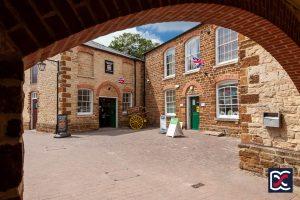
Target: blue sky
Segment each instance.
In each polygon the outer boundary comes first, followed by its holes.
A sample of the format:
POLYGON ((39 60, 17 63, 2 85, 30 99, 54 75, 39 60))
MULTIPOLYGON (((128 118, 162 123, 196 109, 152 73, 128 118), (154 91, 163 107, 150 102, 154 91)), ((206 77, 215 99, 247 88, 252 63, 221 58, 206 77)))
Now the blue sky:
POLYGON ((108 46, 113 39, 118 36, 126 32, 133 33, 138 33, 142 35, 144 37, 158 43, 163 43, 170 39, 171 39, 182 33, 195 26, 199 24, 200 23, 190 22, 165 22, 163 23, 149 24, 124 30, 112 33, 108 35, 104 36, 95 39, 93 40, 101 44, 108 46))

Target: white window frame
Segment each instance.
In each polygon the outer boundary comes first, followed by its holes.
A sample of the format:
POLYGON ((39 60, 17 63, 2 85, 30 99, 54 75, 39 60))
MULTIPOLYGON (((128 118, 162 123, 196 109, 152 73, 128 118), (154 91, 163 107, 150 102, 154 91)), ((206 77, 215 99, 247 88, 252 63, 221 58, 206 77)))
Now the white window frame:
POLYGON ((197 67, 199 68, 193 69, 188 69, 188 61, 187 63, 188 58, 189 57, 194 56, 198 54, 200 55, 199 58, 201 58, 201 48, 200 50, 201 44, 200 37, 198 36, 194 37, 193 37, 186 42, 185 45, 185 73, 191 73, 196 72, 200 70, 200 66, 197 67), (189 44, 198 40, 199 42, 199 52, 195 53, 197 54, 190 55, 188 56, 187 53, 187 49, 189 44))
POLYGON ((164 54, 164 77, 167 78, 175 77, 176 71, 176 64, 175 51, 175 47, 170 47, 172 48, 167 49, 164 54), (175 73, 168 75, 167 72, 168 72, 167 68, 167 64, 174 64, 173 71, 175 73), (174 54, 174 61, 173 61, 169 63, 167 63, 167 55, 169 55, 169 53, 172 54, 174 54))
MULTIPOLYGON (((227 29, 223 27, 219 27, 216 29, 215 36, 216 34, 215 41, 215 54, 216 66, 224 65, 238 62, 238 54, 237 57, 229 60, 220 62, 219 59, 219 30, 222 29, 227 29)), ((227 44, 234 42, 236 40, 232 40, 226 43, 227 44)), ((238 43, 238 32, 237 34, 237 39, 236 39, 238 43)), ((237 50, 238 52, 239 47, 237 44, 237 50)), ((234 31, 230 29, 229 29, 227 30, 234 31)), ((224 45, 223 43, 222 45, 224 45)))
POLYGON ((38 80, 38 74, 39 70, 37 65, 35 65, 31 68, 30 69, 30 84, 37 84, 38 80), (35 79, 36 82, 33 81, 33 75, 34 73, 32 72, 36 71, 36 81, 35 79))
POLYGON ((176 116, 176 90, 170 89, 168 90, 166 90, 165 93, 165 115, 168 116, 173 117, 171 116, 176 116), (172 91, 174 92, 174 100, 175 98, 174 102, 167 102, 167 92, 169 92, 172 91), (173 113, 169 113, 167 112, 168 108, 167 110, 167 104, 169 103, 173 103, 175 104, 174 108, 175 112, 173 113))
MULTIPOLYGON (((235 80, 232 80, 228 81, 223 81, 217 84, 216 87, 216 115, 217 119, 221 119, 238 120, 239 118, 239 114, 237 115, 220 115, 219 112, 219 86, 225 85, 236 84, 237 84, 237 102, 236 106, 238 107, 238 114, 239 112, 239 101, 238 86, 238 82, 235 80)), ((232 103, 231 105, 233 105, 232 103)))
POLYGON ((130 102, 125 102, 128 103, 129 103, 129 107, 127 108, 131 108, 133 104, 133 94, 130 92, 125 92, 124 94, 123 92, 122 99, 122 112, 123 114, 127 114, 127 110, 124 110, 124 102, 125 104, 124 100, 124 96, 125 94, 129 94, 130 95, 129 98, 130 102))
POLYGON ((85 88, 81 89, 78 89, 77 92, 77 108, 76 106, 77 111, 77 115, 92 115, 93 113, 93 90, 89 89, 84 89, 85 88), (91 107, 90 112, 78 112, 78 106, 79 98, 78 100, 79 91, 81 90, 85 90, 89 91, 90 99, 91 99, 90 106, 91 107))

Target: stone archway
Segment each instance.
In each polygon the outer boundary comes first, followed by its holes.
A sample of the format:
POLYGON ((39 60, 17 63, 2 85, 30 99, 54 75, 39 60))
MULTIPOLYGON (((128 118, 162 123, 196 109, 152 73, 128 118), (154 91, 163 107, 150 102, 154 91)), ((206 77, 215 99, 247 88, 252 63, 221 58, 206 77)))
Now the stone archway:
POLYGON ((247 1, 239 0, 233 1, 229 0, 219 1, 215 0, 197 1, 192 0, 178 1, 139 1, 120 0, 110 1, 27 1, 0 1, 0 86, 1 90, 0 97, 0 163, 1 167, 0 176, 0 198, 5 199, 22 199, 23 149, 22 137, 23 129, 22 121, 23 99, 22 85, 24 69, 29 68, 38 61, 57 54, 77 45, 102 35, 119 30, 149 23, 172 21, 195 21, 214 24, 229 28, 241 33, 257 42, 275 57, 287 72, 300 91, 300 57, 299 4, 294 0, 280 0, 276 1, 264 0, 255 0, 247 1))

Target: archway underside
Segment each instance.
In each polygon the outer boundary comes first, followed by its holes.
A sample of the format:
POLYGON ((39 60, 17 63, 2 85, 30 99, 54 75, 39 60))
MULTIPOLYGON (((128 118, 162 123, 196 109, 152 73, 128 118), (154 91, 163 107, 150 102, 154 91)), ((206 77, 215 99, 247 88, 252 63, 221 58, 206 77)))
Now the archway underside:
POLYGON ((300 47, 280 29, 265 19, 246 11, 232 7, 210 4, 183 4, 170 7, 157 8, 107 21, 70 36, 38 50, 24 57, 25 70, 38 61, 50 57, 67 50, 77 45, 95 38, 115 31, 137 26, 150 23, 173 21, 189 21, 206 23, 219 25, 225 27, 230 28, 250 38, 258 43, 271 53, 284 68, 287 72, 299 90, 300 90, 300 47))
POLYGON ((23 174, 23 143, 22 139, 23 127, 22 123, 24 70, 29 68, 39 61, 55 55, 92 39, 115 31, 150 23, 174 21, 191 21, 217 25, 232 29, 252 39, 262 46, 283 66, 300 92, 300 53, 299 4, 294 0, 247 0, 208 0, 202 1, 186 0, 182 1, 172 0, 165 1, 135 0, 108 0, 98 1, 94 0, 68 1, 51 0, 47 1, 29 0, 23 1, 0 1, 0 87, 3 91, 0 95, 0 163, 4 170, 0 171, 0 199, 21 199, 23 188, 22 178, 23 174))

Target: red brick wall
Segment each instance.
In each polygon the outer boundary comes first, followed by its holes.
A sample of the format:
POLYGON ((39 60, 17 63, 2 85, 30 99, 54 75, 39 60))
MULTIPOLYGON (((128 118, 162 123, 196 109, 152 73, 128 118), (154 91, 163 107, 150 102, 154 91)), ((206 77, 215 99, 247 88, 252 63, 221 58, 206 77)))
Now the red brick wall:
MULTIPOLYGON (((204 107, 200 107, 200 129, 205 130, 209 130, 226 131, 227 134, 232 135, 240 135, 240 121, 221 121, 216 119, 216 84, 221 81, 226 80, 239 80, 240 67, 238 63, 215 67, 215 31, 217 27, 214 25, 204 25, 191 32, 189 32, 178 38, 150 52, 146 56, 146 105, 149 115, 150 123, 156 126, 159 125, 159 119, 160 115, 165 113, 165 99, 165 89, 175 88, 175 84, 180 86, 176 91, 176 113, 180 120, 184 122, 184 126, 186 126, 186 93, 190 85, 195 86, 195 94, 200 96, 200 102, 205 103, 204 107), (185 42, 195 36, 200 36, 200 48, 202 56, 205 62, 205 66, 198 72, 191 74, 184 74, 185 70, 185 42), (171 47, 175 47, 176 76, 172 79, 164 80, 164 52, 171 47), (208 72, 208 77, 203 73, 208 72), (210 33, 204 30, 210 30, 210 33)), ((239 37, 244 37, 240 35, 239 37)))

